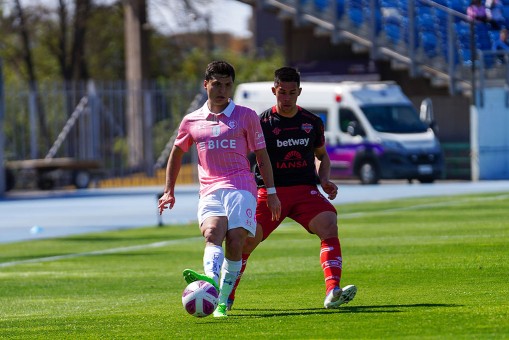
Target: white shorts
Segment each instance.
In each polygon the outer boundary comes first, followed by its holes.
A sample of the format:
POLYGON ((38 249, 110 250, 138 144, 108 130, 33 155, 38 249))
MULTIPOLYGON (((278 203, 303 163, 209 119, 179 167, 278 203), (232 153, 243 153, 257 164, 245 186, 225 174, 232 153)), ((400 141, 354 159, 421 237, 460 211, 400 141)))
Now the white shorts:
POLYGON ((200 226, 208 217, 217 216, 226 216, 228 220, 228 230, 241 227, 247 230, 250 237, 254 237, 256 230, 256 208, 257 202, 255 197, 248 191, 244 190, 218 189, 212 193, 199 199, 198 211, 197 215, 200 226))

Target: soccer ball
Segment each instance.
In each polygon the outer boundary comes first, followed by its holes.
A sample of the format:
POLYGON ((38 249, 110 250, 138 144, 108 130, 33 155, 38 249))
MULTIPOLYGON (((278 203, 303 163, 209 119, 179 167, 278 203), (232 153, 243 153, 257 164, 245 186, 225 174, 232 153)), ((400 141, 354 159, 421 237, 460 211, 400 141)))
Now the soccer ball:
POLYGON ((213 313, 217 306, 219 301, 218 292, 214 286, 206 281, 199 280, 189 284, 184 290, 182 294, 182 302, 185 309, 190 315, 197 317, 205 317, 213 313))

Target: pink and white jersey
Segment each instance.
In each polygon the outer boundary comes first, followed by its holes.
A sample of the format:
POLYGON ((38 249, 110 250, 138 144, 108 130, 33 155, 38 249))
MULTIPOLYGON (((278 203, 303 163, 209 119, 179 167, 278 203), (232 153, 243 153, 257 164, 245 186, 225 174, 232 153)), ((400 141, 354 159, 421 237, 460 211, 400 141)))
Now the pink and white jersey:
POLYGON ((249 190, 256 198, 257 190, 253 173, 251 173, 247 156, 249 152, 265 148, 265 142, 259 119, 256 112, 246 107, 235 105, 231 99, 229 104, 222 113, 216 114, 210 112, 206 103, 199 109, 186 115, 180 125, 175 145, 187 152, 192 144, 196 144, 198 152, 198 168, 201 196, 207 195, 220 188, 244 190, 249 190))

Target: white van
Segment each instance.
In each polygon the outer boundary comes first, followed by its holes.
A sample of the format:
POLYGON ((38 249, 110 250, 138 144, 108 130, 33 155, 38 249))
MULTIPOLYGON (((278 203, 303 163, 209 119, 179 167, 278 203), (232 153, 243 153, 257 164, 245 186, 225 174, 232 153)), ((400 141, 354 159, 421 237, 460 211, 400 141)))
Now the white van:
MULTIPOLYGON (((439 142, 433 130, 434 120, 430 100, 423 101, 419 115, 409 99, 403 93, 398 85, 393 82, 347 82, 336 83, 301 82, 302 91, 297 104, 320 116, 325 124, 326 147, 331 161, 331 177, 336 179, 358 177, 363 184, 375 184, 381 179, 405 179, 409 181, 416 179, 423 183, 430 183, 441 176, 443 169, 443 156, 439 142)), ((272 82, 242 83, 237 86, 234 98, 234 103, 254 109, 258 114, 275 105, 276 100, 271 91, 272 82)))

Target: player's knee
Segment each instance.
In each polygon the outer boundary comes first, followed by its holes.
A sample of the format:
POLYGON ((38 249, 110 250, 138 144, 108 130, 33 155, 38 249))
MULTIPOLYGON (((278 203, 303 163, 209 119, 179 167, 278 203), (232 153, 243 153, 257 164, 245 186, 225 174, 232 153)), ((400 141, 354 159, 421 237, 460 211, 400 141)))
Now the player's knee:
POLYGON ((255 237, 248 237, 244 243, 243 249, 243 253, 251 253, 258 245, 261 241, 262 236, 260 235, 261 236, 256 235, 255 237))
POLYGON ((202 230, 202 234, 205 239, 205 242, 208 244, 222 245, 224 237, 224 232, 222 231, 218 228, 205 228, 202 230))
POLYGON ((331 222, 318 225, 313 228, 309 229, 321 239, 326 239, 334 237, 338 237, 338 227, 336 223, 331 221, 331 222))

